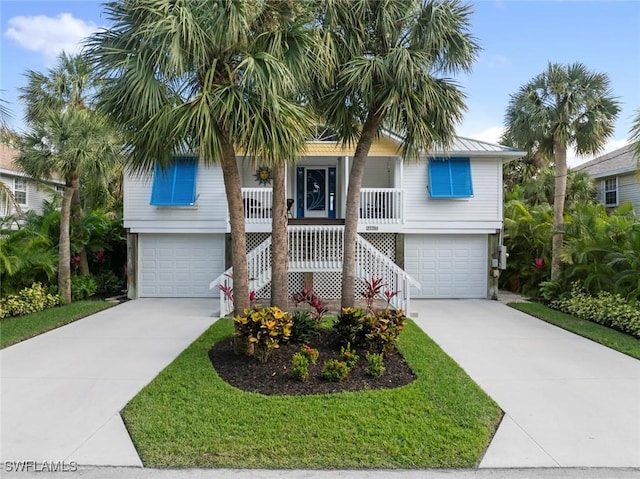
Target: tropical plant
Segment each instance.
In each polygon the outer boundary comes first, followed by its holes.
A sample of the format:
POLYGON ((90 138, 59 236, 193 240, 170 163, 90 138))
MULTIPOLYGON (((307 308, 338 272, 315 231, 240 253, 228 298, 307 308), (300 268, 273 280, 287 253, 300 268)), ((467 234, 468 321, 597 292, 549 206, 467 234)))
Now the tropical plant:
MULTIPOLYGON (((45 73, 27 70, 27 85, 21 89, 20 99, 25 105, 25 119, 29 125, 42 125, 50 122, 52 113, 65 113, 73 110, 80 111, 88 111, 93 109, 94 97, 102 81, 93 75, 93 67, 82 55, 69 55, 63 52, 58 58, 56 65, 45 73)), ((82 236, 82 224, 83 210, 92 210, 99 207, 117 207, 121 191, 122 163, 118 157, 119 152, 113 148, 111 152, 103 151, 101 157, 96 157, 94 161, 101 163, 100 174, 85 175, 81 170, 71 199, 72 221, 76 226, 75 231, 82 236)), ((115 130, 102 118, 92 112, 88 121, 96 121, 99 127, 101 138, 116 143, 115 130)), ((81 247, 80 254, 80 270, 82 274, 89 275, 89 268, 86 251, 81 247)))
MULTIPOLYGON (((219 163, 222 169, 230 217, 235 314, 249 307, 249 297, 244 213, 240 178, 236 157, 239 153, 274 165, 297 158, 304 148, 309 129, 310 113, 290 99, 299 92, 298 74, 284 58, 291 54, 296 35, 303 36, 307 27, 298 22, 292 8, 295 4, 286 0, 269 2, 180 1, 169 3, 152 0, 129 1, 119 0, 106 4, 106 16, 115 26, 90 37, 88 55, 98 65, 98 76, 110 80, 100 91, 100 107, 128 133, 132 171, 149 174, 156 164, 167 166, 175 155, 196 152, 203 164, 219 163)), ((279 222, 282 215, 276 210, 279 222)))
POLYGON ((71 241, 70 228, 73 195, 79 186, 80 178, 84 176, 100 176, 119 157, 120 146, 110 132, 110 128, 102 117, 87 109, 83 110, 68 109, 63 111, 51 110, 35 122, 29 124, 29 130, 21 138, 19 146, 20 155, 16 161, 19 167, 30 176, 36 179, 48 178, 55 174, 63 178, 65 182, 61 211, 58 272, 58 285, 64 302, 71 302, 70 279, 71 241))
POLYGON ((455 123, 460 120, 464 108, 464 96, 456 84, 445 75, 470 69, 479 48, 469 31, 471 8, 455 0, 395 0, 381 1, 359 0, 338 0, 329 2, 320 2, 317 23, 320 27, 318 54, 323 67, 313 95, 313 102, 329 127, 335 130, 342 144, 355 144, 347 191, 342 280, 342 307, 353 307, 355 299, 355 257, 361 186, 368 154, 373 141, 387 128, 399 136, 402 142, 402 157, 415 158, 437 145, 447 147, 453 139, 455 123))
POLYGON ((581 62, 565 66, 551 62, 546 70, 521 87, 511 98, 506 112, 505 121, 507 129, 505 135, 513 140, 515 146, 553 161, 555 170, 554 205, 554 226, 552 244, 551 279, 556 281, 560 276, 564 226, 563 217, 565 202, 567 166, 567 149, 573 147, 579 155, 594 154, 600 151, 614 131, 614 122, 620 110, 619 104, 611 95, 609 77, 605 74, 591 72, 581 62))
POLYGON ((47 284, 55 277, 58 257, 54 246, 46 234, 24 228, 8 232, 0 240, 0 292, 4 295, 16 292, 36 282, 47 284))

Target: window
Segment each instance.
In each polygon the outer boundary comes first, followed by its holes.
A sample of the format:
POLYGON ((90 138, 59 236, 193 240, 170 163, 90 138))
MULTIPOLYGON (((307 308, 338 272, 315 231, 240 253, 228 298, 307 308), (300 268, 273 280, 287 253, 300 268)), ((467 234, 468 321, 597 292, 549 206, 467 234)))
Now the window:
POLYGON ((23 205, 27 205, 27 183, 26 179, 22 178, 14 178, 14 189, 13 193, 16 200, 18 204, 23 205))
POLYGON ((602 180, 602 184, 603 200, 606 206, 618 206, 618 184, 617 177, 609 178, 602 180))
POLYGON ((61 196, 64 195, 65 190, 65 186, 63 185, 56 185, 56 192, 60 194, 61 196))
POLYGON ((431 198, 468 198, 473 196, 473 189, 470 164, 469 158, 431 158, 428 165, 429 181, 429 190, 431 198))
POLYGON ((150 204, 160 206, 189 206, 194 204, 196 199, 195 195, 197 171, 198 162, 196 158, 180 158, 175 160, 163 169, 156 163, 154 173, 151 200, 150 204))

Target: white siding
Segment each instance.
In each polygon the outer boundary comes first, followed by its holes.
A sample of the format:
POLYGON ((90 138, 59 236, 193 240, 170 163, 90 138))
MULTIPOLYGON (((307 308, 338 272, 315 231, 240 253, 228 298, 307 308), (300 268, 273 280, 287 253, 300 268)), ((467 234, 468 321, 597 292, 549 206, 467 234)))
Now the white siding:
POLYGON ((138 289, 140 297, 216 297, 220 292, 209 290, 210 282, 224 272, 224 234, 176 234, 139 234, 139 240, 138 289))
POLYGON ((628 201, 632 203, 637 214, 640 215, 640 183, 636 175, 633 174, 618 176, 619 204, 628 201))
POLYGON ((419 298, 487 298, 488 267, 487 258, 487 235, 440 235, 405 235, 405 271, 420 283, 421 289, 412 288, 410 297, 419 298))
MULTIPOLYGON (((44 200, 50 200, 55 191, 55 186, 43 184, 36 186, 36 184, 33 180, 27 179, 27 205, 20 205, 23 211, 33 210, 39 214, 42 212, 42 204, 44 200)), ((7 185, 9 189, 13 192, 15 176, 4 174, 0 174, 0 181, 7 185)), ((0 215, 5 215, 10 212, 0 211, 0 215)))
POLYGON ((126 228, 130 228, 132 232, 169 232, 173 231, 188 232, 226 232, 228 223, 225 191, 221 168, 214 166, 206 167, 201 163, 198 168, 196 190, 196 205, 191 207, 162 207, 150 205, 152 182, 152 175, 146 176, 134 176, 130 174, 125 174, 124 215, 126 228))
POLYGON ((502 219, 502 162, 498 159, 493 160, 487 159, 480 160, 471 158, 471 170, 474 196, 470 198, 458 199, 434 199, 430 197, 427 189, 428 181, 428 169, 426 160, 414 163, 404 163, 404 183, 406 224, 405 229, 421 229, 446 228, 446 224, 451 225, 451 229, 475 229, 500 228, 502 219))

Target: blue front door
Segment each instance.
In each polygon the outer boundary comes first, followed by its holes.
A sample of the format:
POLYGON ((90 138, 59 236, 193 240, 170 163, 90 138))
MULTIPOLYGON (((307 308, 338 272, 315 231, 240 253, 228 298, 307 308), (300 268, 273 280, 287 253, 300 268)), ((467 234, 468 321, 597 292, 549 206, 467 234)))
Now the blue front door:
POLYGON ((336 218, 336 167, 297 167, 296 180, 296 187, 297 217, 336 218))

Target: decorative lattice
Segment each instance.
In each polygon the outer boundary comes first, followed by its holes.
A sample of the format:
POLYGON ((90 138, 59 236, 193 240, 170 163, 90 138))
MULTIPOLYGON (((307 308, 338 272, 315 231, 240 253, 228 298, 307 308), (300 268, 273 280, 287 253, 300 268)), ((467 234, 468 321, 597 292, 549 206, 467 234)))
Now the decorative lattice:
POLYGON ((246 247, 247 253, 254 249, 271 236, 270 233, 248 233, 246 236, 246 247))
POLYGON ((391 233, 361 233, 362 238, 363 238, 374 246, 378 250, 385 255, 395 262, 396 260, 396 249, 395 234, 391 233))
MULTIPOLYGON (((298 272, 288 272, 288 295, 290 296, 293 294, 302 290, 304 285, 304 273, 298 272)), ((270 298, 271 288, 271 281, 262 288, 256 292, 256 299, 266 299, 270 298)))

